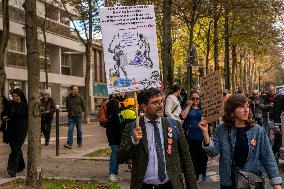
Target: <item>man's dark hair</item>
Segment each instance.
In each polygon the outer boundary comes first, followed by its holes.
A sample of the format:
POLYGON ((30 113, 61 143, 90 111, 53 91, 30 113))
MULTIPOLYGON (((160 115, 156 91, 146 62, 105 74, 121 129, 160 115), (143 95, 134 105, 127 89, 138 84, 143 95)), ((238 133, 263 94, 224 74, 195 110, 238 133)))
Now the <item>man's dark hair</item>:
POLYGON ((75 87, 79 88, 78 85, 72 85, 70 88, 70 90, 73 90, 73 87, 75 87))
POLYGON ((173 85, 172 90, 173 93, 178 91, 182 89, 181 88, 178 84, 174 84, 176 85, 173 85))
POLYGON ((149 88, 151 89, 147 89, 143 91, 138 94, 138 102, 140 105, 145 104, 147 104, 149 101, 149 99, 155 96, 159 96, 162 95, 162 91, 160 89, 156 88, 149 88))

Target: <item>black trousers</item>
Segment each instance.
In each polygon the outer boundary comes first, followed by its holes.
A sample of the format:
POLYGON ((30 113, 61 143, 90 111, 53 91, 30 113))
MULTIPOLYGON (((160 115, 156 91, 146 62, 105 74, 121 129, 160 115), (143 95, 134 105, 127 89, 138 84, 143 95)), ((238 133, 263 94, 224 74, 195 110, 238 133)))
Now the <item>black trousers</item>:
POLYGON ((277 155, 279 151, 281 146, 282 146, 282 134, 276 133, 275 136, 274 140, 274 144, 273 144, 272 148, 274 155, 277 155))
POLYGON ((233 189, 233 187, 231 186, 226 186, 220 185, 220 189, 233 189))
POLYGON ((188 139, 189 149, 190 153, 194 168, 197 180, 198 180, 200 174, 204 175, 206 174, 207 164, 208 158, 206 153, 202 147, 202 141, 200 140, 194 140, 188 139))
POLYGON ((9 143, 11 151, 10 156, 9 154, 8 165, 7 170, 11 170, 15 172, 18 172, 23 170, 24 168, 25 170, 25 164, 22 151, 21 148, 23 143, 21 143, 17 141, 11 140, 13 141, 9 141, 9 143))
POLYGON ((54 118, 50 117, 41 117, 41 131, 43 134, 46 142, 49 142, 50 138, 51 129, 52 119, 54 118))

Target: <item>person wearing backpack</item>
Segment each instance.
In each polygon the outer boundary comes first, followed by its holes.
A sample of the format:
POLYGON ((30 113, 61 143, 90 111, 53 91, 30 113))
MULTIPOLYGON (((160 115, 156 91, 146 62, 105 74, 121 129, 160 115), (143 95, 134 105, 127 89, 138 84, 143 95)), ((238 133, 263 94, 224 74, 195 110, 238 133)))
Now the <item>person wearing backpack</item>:
POLYGON ((135 121, 136 117, 136 114, 134 110, 135 106, 135 102, 134 98, 129 98, 127 99, 123 102, 124 108, 125 109, 121 110, 120 114, 121 120, 121 125, 122 127, 121 132, 122 130, 121 134, 122 136, 122 133, 126 125, 134 121, 135 121))
POLYGON ((187 142, 182 130, 180 123, 174 119, 167 117, 163 117, 163 96, 161 90, 155 88, 151 88, 138 94, 138 101, 145 114, 139 121, 139 126, 137 126, 135 122, 128 124, 124 130, 118 154, 118 159, 119 163, 125 163, 127 160, 132 159, 131 179, 130 189, 148 189, 152 188, 169 189, 180 189, 184 188, 191 189, 197 189, 197 185, 194 170, 188 148, 187 142))
POLYGON ((106 133, 109 145, 111 148, 111 152, 109 164, 109 180, 112 182, 118 182, 117 178, 119 167, 119 165, 117 161, 117 155, 121 139, 121 135, 120 134, 122 129, 120 115, 119 116, 121 106, 120 103, 115 95, 110 95, 108 103, 106 104, 107 110, 108 121, 106 125, 106 133))
POLYGON ((100 107, 97 115, 98 117, 98 119, 100 126, 106 128, 108 120, 107 112, 107 108, 106 104, 108 103, 108 99, 104 99, 102 103, 101 102, 100 107))
POLYGON ((165 116, 172 118, 176 120, 181 121, 180 116, 181 110, 182 112, 181 106, 179 100, 180 95, 181 91, 181 87, 179 85, 175 84, 172 88, 172 90, 166 98, 165 101, 165 116))

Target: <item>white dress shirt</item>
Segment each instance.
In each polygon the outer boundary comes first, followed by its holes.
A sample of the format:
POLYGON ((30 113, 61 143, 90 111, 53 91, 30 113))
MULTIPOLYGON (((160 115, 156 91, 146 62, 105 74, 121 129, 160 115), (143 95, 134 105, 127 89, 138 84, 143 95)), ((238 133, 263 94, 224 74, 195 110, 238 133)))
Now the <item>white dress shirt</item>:
POLYGON ((154 125, 153 125, 150 123, 149 122, 150 120, 144 116, 144 120, 146 129, 148 143, 149 159, 149 160, 145 176, 144 177, 144 183, 149 184, 163 184, 169 181, 169 177, 166 170, 165 152, 164 145, 164 141, 163 130, 161 121, 161 117, 155 120, 156 121, 159 128, 160 135, 162 146, 162 147, 164 154, 165 168, 166 178, 164 182, 162 182, 159 180, 158 171, 158 162, 155 144, 154 131, 154 125))

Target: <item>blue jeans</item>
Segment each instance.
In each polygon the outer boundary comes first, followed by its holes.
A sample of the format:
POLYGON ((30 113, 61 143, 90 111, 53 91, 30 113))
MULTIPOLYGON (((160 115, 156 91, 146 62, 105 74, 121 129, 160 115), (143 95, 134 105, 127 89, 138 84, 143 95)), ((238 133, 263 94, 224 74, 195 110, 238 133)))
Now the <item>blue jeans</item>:
POLYGON ((77 133, 77 144, 82 144, 82 131, 81 127, 82 117, 77 117, 69 118, 68 116, 68 136, 67 143, 72 145, 73 143, 73 138, 74 126, 76 123, 77 133))
POLYGON ((119 165, 117 160, 117 156, 119 147, 119 145, 113 145, 109 146, 111 147, 111 152, 109 164, 109 172, 110 174, 114 174, 117 175, 118 173, 119 165))

